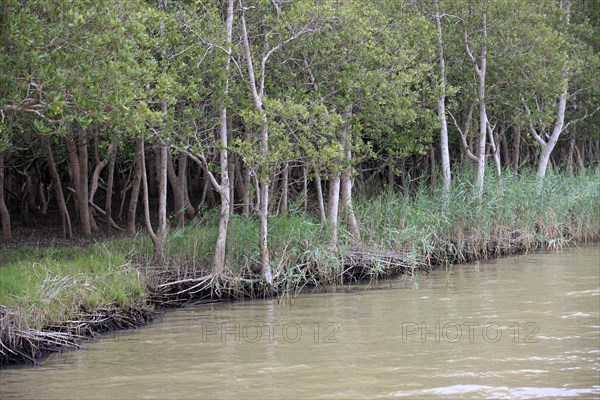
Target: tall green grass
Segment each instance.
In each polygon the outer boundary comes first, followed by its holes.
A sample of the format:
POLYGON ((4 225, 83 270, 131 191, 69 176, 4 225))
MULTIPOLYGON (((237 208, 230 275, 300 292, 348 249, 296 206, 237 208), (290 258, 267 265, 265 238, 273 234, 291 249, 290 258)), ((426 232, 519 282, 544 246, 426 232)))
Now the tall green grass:
POLYGON ((365 245, 392 251, 409 251, 423 257, 439 248, 442 243, 459 247, 466 243, 479 243, 482 247, 492 242, 517 236, 532 244, 555 245, 574 240, 587 241, 600 239, 600 175, 597 169, 594 173, 580 176, 568 176, 551 173, 546 177, 541 192, 538 188, 538 180, 532 172, 520 177, 508 176, 499 177, 492 175, 487 177, 482 198, 478 198, 472 185, 473 179, 467 174, 455 174, 450 192, 446 196, 440 187, 432 189, 424 184, 412 195, 400 195, 390 191, 357 202, 357 211, 363 234, 365 245))
POLYGON ((97 307, 133 307, 144 303, 146 292, 144 281, 139 271, 128 262, 128 254, 118 248, 124 246, 123 242, 116 241, 82 247, 33 248, 3 251, 0 257, 0 304, 20 311, 23 322, 34 329, 39 329, 46 325, 75 318, 83 311, 93 312, 97 307))

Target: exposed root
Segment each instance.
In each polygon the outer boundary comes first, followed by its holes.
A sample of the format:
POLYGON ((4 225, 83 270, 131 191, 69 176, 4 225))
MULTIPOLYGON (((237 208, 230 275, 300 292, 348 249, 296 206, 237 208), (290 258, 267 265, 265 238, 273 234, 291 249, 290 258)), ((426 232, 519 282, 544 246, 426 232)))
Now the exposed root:
POLYGON ((83 312, 79 314, 76 320, 69 320, 47 326, 40 330, 30 328, 18 313, 5 306, 0 305, 0 364, 27 362, 36 363, 47 353, 60 351, 67 348, 78 348, 83 340, 109 330, 133 328, 146 323, 151 319, 152 311, 147 305, 136 309, 125 309, 117 307, 111 308, 99 308, 90 313, 83 312))

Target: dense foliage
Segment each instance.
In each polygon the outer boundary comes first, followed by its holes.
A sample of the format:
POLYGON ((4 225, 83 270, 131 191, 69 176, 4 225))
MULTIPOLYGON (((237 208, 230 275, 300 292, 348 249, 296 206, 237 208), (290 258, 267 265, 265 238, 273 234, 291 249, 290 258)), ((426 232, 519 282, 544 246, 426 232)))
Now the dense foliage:
POLYGON ((496 1, 384 0, 375 2, 320 0, 102 1, 5 0, 1 5, 0 41, 0 206, 4 242, 10 239, 16 226, 62 224, 63 236, 93 238, 103 230, 136 233, 142 213, 158 264, 165 261, 165 238, 171 225, 183 226, 221 204, 213 272, 219 275, 227 265, 228 222, 231 215, 259 216, 260 267, 267 282, 272 280, 268 216, 287 213, 290 208, 311 212, 330 228, 330 246, 338 247, 338 223, 346 227, 355 244, 360 242, 360 221, 352 201, 354 187, 365 193, 378 187, 407 197, 426 184, 435 189, 438 179, 444 180, 443 198, 453 190, 450 172, 478 163, 472 191, 479 200, 490 194, 483 175, 517 178, 523 167, 536 168, 540 192, 548 168, 570 174, 596 168, 600 151, 599 117, 600 60, 598 49, 600 4, 589 0, 496 1))

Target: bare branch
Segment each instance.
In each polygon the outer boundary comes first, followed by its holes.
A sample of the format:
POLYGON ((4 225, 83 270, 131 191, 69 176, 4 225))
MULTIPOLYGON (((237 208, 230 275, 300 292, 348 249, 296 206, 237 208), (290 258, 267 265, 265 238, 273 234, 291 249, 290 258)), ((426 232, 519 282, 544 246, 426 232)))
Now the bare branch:
POLYGON ((205 167, 209 178, 213 186, 219 193, 224 190, 223 186, 219 184, 214 175, 208 168, 208 163, 205 156, 203 152, 198 152, 198 156, 186 149, 176 146, 172 145, 171 147, 185 154, 197 164, 203 168, 205 167))
POLYGON ((266 63, 271 55, 276 51, 290 42, 305 34, 313 32, 313 30, 309 29, 305 26, 299 31, 293 34, 289 38, 284 41, 279 43, 274 47, 267 52, 263 57, 261 61, 260 78, 260 87, 259 91, 261 98, 264 93, 264 89, 265 73, 266 63))
POLYGON ((468 134, 470 122, 472 115, 474 107, 477 103, 476 102, 471 105, 468 113, 467 120, 464 130, 460 128, 460 127, 452 113, 448 109, 447 112, 453 120, 454 124, 459 132, 460 133, 461 143, 469 159, 474 161, 478 161, 478 157, 474 155, 469 146, 466 140, 468 134))
POLYGON ((544 147, 548 144, 547 143, 538 133, 535 128, 532 120, 531 113, 529 107, 525 104, 524 100, 523 100, 526 113, 528 117, 530 130, 535 140, 543 147, 544 147))
POLYGON ((588 118, 593 116, 596 112, 600 110, 600 106, 599 105, 592 113, 588 113, 586 109, 586 111, 585 115, 581 117, 570 121, 566 124, 562 130, 563 131, 567 130, 568 127, 588 118))

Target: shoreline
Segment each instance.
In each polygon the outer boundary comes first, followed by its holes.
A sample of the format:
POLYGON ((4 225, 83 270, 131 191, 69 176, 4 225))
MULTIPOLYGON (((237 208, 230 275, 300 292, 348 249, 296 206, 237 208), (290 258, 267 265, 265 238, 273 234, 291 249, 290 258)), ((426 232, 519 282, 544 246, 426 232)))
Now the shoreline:
MULTIPOLYGON (((81 348, 83 343, 104 333, 114 332, 146 326, 154 320, 157 314, 169 309, 214 302, 235 301, 244 298, 272 298, 299 294, 306 286, 296 287, 293 292, 277 290, 268 295, 260 281, 253 281, 248 289, 253 290, 261 295, 249 297, 248 292, 239 297, 233 296, 234 292, 241 293, 239 287, 234 290, 232 283, 237 280, 223 276, 221 279, 210 279, 211 284, 203 287, 197 296, 184 299, 180 297, 166 301, 168 294, 149 287, 149 297, 137 307, 101 307, 91 312, 81 313, 76 320, 62 321, 39 330, 20 326, 16 318, 17 313, 5 306, 0 305, 0 323, 3 355, 0 367, 7 368, 26 365, 35 366, 49 354, 81 348), (230 290, 226 296, 213 297, 217 288, 230 290), (12 355, 4 355, 9 351, 12 355)), ((325 292, 368 280, 393 279, 403 275, 410 279, 417 273, 427 273, 446 266, 439 264, 416 263, 413 267, 406 265, 394 264, 394 259, 403 260, 407 259, 407 254, 369 254, 362 252, 354 253, 344 262, 351 267, 346 269, 338 284, 314 285, 313 289, 320 287, 325 292), (370 263, 356 264, 357 253, 374 263, 378 259, 387 259, 391 267, 374 273, 370 263)), ((484 261, 532 252, 561 250, 581 243, 576 241, 561 244, 559 248, 552 242, 541 243, 535 248, 511 247, 514 251, 506 250, 506 246, 496 246, 495 251, 489 251, 484 258, 476 257, 482 253, 464 254, 466 262, 457 262, 452 265, 463 265, 478 261, 484 261)), ((196 280, 187 279, 188 290, 197 285, 196 280)), ((585 245, 599 241, 583 241, 585 245)), ((206 276, 201 281, 207 281, 206 276)))

